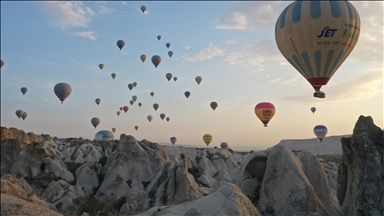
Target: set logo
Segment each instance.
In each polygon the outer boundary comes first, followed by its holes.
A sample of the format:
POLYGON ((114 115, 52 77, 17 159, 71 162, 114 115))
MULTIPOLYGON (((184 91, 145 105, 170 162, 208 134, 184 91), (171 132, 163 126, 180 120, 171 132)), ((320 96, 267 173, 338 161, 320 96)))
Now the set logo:
POLYGON ((263 116, 270 116, 272 113, 272 111, 268 109, 267 110, 263 110, 262 112, 263 116))
POLYGON ((330 29, 329 26, 325 26, 327 27, 324 27, 320 35, 317 36, 317 38, 328 37, 333 37, 335 32, 338 30, 336 29, 330 29))

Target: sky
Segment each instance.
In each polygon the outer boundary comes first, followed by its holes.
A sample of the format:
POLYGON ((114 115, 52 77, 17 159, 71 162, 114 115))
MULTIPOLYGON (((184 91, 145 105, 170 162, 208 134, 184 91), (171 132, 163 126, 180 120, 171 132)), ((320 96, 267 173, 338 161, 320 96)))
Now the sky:
POLYGON ((116 128, 115 137, 119 138, 122 133, 131 135, 140 140, 145 139, 159 143, 170 143, 170 137, 177 137, 176 145, 189 144, 205 147, 202 136, 207 133, 214 137, 209 147, 220 146, 220 142, 226 142, 233 148, 247 146, 257 149, 266 149, 285 139, 306 139, 315 138, 313 127, 320 124, 328 127, 328 136, 351 135, 359 115, 371 116, 377 126, 383 128, 383 2, 359 1, 352 2, 359 13, 361 21, 361 31, 359 40, 355 48, 328 83, 321 89, 327 94, 325 99, 314 98, 312 87, 298 71, 288 63, 278 49, 275 41, 274 30, 277 17, 292 1, 214 1, 210 2, 184 1, 173 2, 75 1, 70 2, 46 1, 1 1, 1 58, 5 63, 1 70, 1 127, 14 127, 37 134, 47 134, 61 138, 78 137, 93 139, 98 131, 116 128), (254 108, 259 102, 272 102, 276 108, 276 114, 265 128, 255 114, 254 108), (62 105, 53 90, 55 85, 62 82, 70 84, 73 90, 62 105), (161 55, 162 61, 156 69, 150 60, 153 55, 161 55), (21 109, 29 114, 24 121, 16 116, 15 111, 21 109), (96 129, 91 124, 92 117, 99 117, 100 123, 96 129), (116 115, 121 106, 129 106, 129 112, 116 115), (125 45, 121 51, 115 43, 119 40, 125 40, 125 45), (178 78, 176 82, 165 78, 167 72, 178 78), (219 104, 214 112, 209 105, 213 100, 219 104), (135 94, 139 98, 132 107, 129 102, 135 94), (169 122, 160 118, 161 112, 171 118, 169 122), (137 86, 130 91, 127 84, 137 82, 137 86), (197 75, 204 79, 199 86, 195 81, 197 75), (28 87, 28 92, 24 95, 20 92, 21 87, 28 87), (140 59, 141 54, 148 56, 144 64, 140 59), (191 95, 188 99, 184 96, 184 91, 190 91, 191 95), (139 8, 144 5, 148 8, 144 14, 139 8), (155 103, 160 104, 157 111, 151 106, 155 103), (147 120, 148 114, 153 116, 152 123, 147 120), (310 107, 317 107, 315 114, 310 111, 310 107), (101 103, 96 105, 95 98, 101 98, 101 103), (168 51, 173 51, 173 57, 168 57, 168 51), (112 80, 111 73, 116 73, 116 78, 112 80), (102 71, 97 66, 104 63, 102 71), (161 40, 156 39, 161 34, 161 40), (172 45, 166 48, 168 42, 172 45), (154 97, 149 96, 154 91, 154 97))

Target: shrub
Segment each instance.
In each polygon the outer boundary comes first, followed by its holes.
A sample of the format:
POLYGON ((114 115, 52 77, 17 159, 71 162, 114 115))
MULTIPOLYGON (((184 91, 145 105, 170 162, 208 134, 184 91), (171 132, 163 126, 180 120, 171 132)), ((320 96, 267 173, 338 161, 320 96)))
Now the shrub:
POLYGON ((112 197, 107 197, 99 199, 98 199, 94 197, 82 196, 84 197, 78 197, 74 199, 73 199, 72 203, 67 209, 66 213, 72 215, 80 215, 84 212, 86 212, 90 215, 102 215, 111 216, 118 215, 118 213, 122 205, 127 202, 127 198, 123 196, 118 199, 116 199, 112 197))

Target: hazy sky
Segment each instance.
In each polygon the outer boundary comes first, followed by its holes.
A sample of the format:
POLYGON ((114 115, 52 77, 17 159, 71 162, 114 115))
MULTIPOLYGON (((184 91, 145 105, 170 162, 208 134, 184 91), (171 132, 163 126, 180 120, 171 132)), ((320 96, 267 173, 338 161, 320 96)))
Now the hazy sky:
POLYGON ((282 139, 306 139, 315 137, 313 127, 321 123, 329 128, 327 136, 351 134, 359 115, 371 116, 379 127, 383 127, 383 2, 352 2, 361 17, 361 31, 359 41, 351 54, 328 83, 322 90, 327 94, 325 99, 313 98, 313 87, 286 61, 276 46, 274 35, 274 28, 277 18, 290 1, 274 2, 249 1, 245 2, 195 2, 191 1, 169 2, 85 2, 25 1, 21 2, 1 1, 1 58, 5 63, 1 70, 1 126, 18 128, 27 132, 42 133, 63 138, 72 137, 94 138, 96 131, 116 129, 115 137, 119 137, 121 133, 130 134, 139 140, 144 139, 161 143, 168 143, 171 136, 177 137, 177 144, 194 144, 206 146, 201 137, 208 132, 214 137, 210 147, 219 146, 221 142, 227 142, 230 147, 251 146, 260 149, 275 145, 282 139), (273 103, 276 108, 276 113, 266 129, 253 111, 256 104, 265 101, 273 103), (72 94, 61 104, 53 90, 55 83, 65 82, 72 86, 72 94), (161 55, 162 63, 156 69, 151 62, 152 55, 161 55), (15 113, 18 108, 28 113, 26 120, 18 119, 15 113), (91 123, 92 117, 99 117, 101 122, 95 130, 91 123), (171 73, 179 79, 169 82, 165 77, 165 73, 171 73), (116 112, 126 104, 130 110, 117 116, 116 112), (121 39, 127 44, 121 51, 117 46, 116 42, 121 39), (212 101, 218 102, 218 107, 214 112, 209 106, 212 101), (139 98, 132 107, 129 102, 134 94, 139 98), (203 81, 199 86, 195 81, 195 76, 203 76, 203 81), (130 91, 127 85, 137 81, 137 87, 130 91), (23 97, 20 87, 28 87, 28 92, 23 97), (142 53, 148 56, 143 64, 139 58, 142 53), (160 118, 161 112, 170 118, 169 122, 160 118), (143 14, 139 8, 144 4, 148 10, 143 14), (188 99, 184 96, 184 91, 190 91, 192 95, 188 99), (160 107, 156 112, 151 106, 157 102, 160 107), (151 115, 155 118, 149 123, 146 115, 151 115), (170 50, 175 52, 171 59, 167 54, 170 50), (95 102, 96 97, 102 100, 98 107, 95 102), (101 62, 106 66, 102 71, 98 66, 101 62), (314 115, 309 109, 314 106, 317 110, 314 115), (111 79, 111 73, 117 73, 115 80, 111 79), (164 46, 168 41, 171 45, 169 49, 164 46), (151 91, 155 92, 154 98, 149 95, 151 91), (157 35, 162 35, 161 41, 157 40, 157 35), (140 108, 138 102, 144 104, 140 108))

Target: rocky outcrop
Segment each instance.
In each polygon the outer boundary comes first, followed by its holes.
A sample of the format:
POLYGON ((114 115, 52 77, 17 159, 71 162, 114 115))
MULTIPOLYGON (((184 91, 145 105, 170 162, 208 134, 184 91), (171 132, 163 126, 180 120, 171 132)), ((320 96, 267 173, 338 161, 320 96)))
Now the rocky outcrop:
POLYGON ((360 116, 355 125, 352 137, 341 139, 343 152, 343 161, 340 166, 338 187, 338 195, 339 203, 342 204, 342 214, 354 216, 355 215, 361 216, 366 215, 384 215, 384 166, 383 162, 384 148, 384 134, 383 130, 376 126, 370 116, 366 117, 360 116))
POLYGON ((16 128, 10 127, 12 128, 1 127, 1 141, 8 139, 11 140, 18 140, 23 143, 30 144, 34 142, 38 142, 38 137, 33 133, 26 133, 22 130, 20 130, 16 128))

